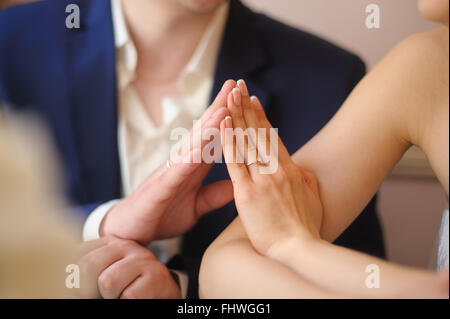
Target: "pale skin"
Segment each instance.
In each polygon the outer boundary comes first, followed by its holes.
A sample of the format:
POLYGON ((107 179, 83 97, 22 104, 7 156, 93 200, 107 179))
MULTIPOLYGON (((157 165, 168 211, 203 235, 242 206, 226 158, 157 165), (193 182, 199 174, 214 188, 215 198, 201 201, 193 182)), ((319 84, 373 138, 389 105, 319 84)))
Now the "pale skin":
MULTIPOLYGON (((179 236, 188 231, 202 215, 221 207, 233 199, 231 181, 223 181, 207 186, 201 184, 213 165, 202 163, 193 163, 189 159, 196 158, 208 141, 204 140, 200 148, 192 148, 181 147, 179 154, 171 159, 171 169, 166 168, 166 163, 150 174, 135 192, 121 201, 109 212, 103 221, 100 229, 101 239, 85 245, 79 263, 83 269, 85 281, 82 296, 90 298, 181 298, 180 288, 175 282, 166 266, 157 260, 153 254, 141 245, 148 245, 151 241, 179 236)), ((177 83, 180 75, 193 53, 207 26, 217 9, 225 0, 136 0, 122 2, 123 10, 128 29, 138 52, 137 76, 133 84, 149 116, 157 127, 162 124, 161 100, 163 96, 178 93, 177 83)), ((201 125, 192 129, 190 135, 211 128, 219 128, 220 121, 227 115, 226 102, 227 95, 236 84, 233 80, 224 85, 220 94, 201 118, 201 125)))
MULTIPOLYGON (((275 298, 283 297, 306 298, 448 298, 448 271, 437 273, 398 265, 331 244, 350 224, 373 196, 382 182, 409 147, 416 145, 425 152, 448 197, 449 127, 448 60, 448 0, 420 1, 420 10, 425 17, 443 24, 444 28, 412 36, 398 45, 363 79, 336 115, 318 135, 290 158, 280 140, 279 171, 272 176, 263 176, 257 173, 257 164, 249 165, 232 163, 227 159, 228 168, 232 179, 239 216, 210 247, 204 256, 200 276, 200 296, 208 298, 245 298, 252 297, 275 298), (367 289, 365 282, 368 274, 364 271, 369 264, 379 265, 382 283, 379 289, 367 289)), ((223 121, 222 128, 271 127, 257 99, 249 99, 244 82, 240 82, 239 89, 234 92, 238 99, 230 95, 228 102, 232 120, 223 121)), ((234 146, 224 143, 224 153, 234 146)))

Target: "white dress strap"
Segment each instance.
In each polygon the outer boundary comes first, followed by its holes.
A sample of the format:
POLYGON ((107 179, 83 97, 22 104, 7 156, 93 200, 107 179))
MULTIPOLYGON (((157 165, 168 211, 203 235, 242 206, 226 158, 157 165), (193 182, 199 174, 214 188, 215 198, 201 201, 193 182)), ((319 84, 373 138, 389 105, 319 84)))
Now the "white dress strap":
POLYGON ((449 210, 446 210, 443 215, 440 231, 439 237, 440 239, 439 243, 438 256, 437 264, 438 270, 448 269, 449 267, 449 210))

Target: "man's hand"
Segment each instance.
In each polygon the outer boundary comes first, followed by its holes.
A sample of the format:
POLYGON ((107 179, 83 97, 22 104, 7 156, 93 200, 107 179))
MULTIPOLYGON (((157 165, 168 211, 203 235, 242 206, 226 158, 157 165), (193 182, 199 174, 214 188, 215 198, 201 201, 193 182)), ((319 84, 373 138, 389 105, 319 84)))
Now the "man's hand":
POLYGON ((191 141, 196 136, 200 136, 206 129, 219 128, 221 121, 228 115, 227 104, 227 96, 237 84, 233 81, 227 81, 215 101, 201 118, 200 125, 194 126, 188 137, 183 139, 178 155, 179 159, 168 168, 165 164, 151 174, 133 194, 116 204, 106 216, 100 228, 100 235, 114 235, 118 237, 134 240, 144 245, 148 244, 153 240, 170 238, 181 235, 190 229, 202 215, 219 208, 231 201, 233 197, 232 183, 228 180, 218 182, 202 188, 202 183, 213 164, 195 163, 189 159, 195 158, 202 154, 203 148, 209 141, 202 141, 202 145, 197 146, 191 141))
POLYGON ((80 277, 81 297, 86 298, 125 299, 175 299, 181 297, 180 288, 175 282, 167 267, 162 263, 158 261, 151 251, 133 241, 120 239, 112 236, 107 236, 95 241, 83 243, 81 247, 81 258, 78 263, 81 271, 80 277))

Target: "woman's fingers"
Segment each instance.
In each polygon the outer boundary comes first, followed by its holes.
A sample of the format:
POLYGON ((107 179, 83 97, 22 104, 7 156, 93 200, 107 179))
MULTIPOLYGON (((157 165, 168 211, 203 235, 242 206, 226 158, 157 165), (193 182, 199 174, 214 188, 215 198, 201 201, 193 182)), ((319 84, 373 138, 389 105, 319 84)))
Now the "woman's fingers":
MULTIPOLYGON (((267 118, 261 103, 256 96, 251 96, 251 104, 256 115, 262 128, 266 130, 267 139, 269 147, 268 153, 269 151, 268 157, 272 159, 275 158, 283 165, 289 166, 293 164, 291 160, 290 155, 277 133, 267 118)), ((262 149, 258 148, 261 153, 262 149)))
MULTIPOLYGON (((236 83, 241 93, 242 99, 242 111, 244 120, 246 124, 246 132, 248 136, 247 161, 249 164, 257 162, 259 158, 258 149, 258 136, 259 122, 255 112, 254 111, 251 102, 248 88, 244 80, 240 80, 236 83)), ((253 177, 256 170, 252 167, 249 167, 249 169, 253 177)))
MULTIPOLYGON (((236 83, 243 94, 243 109, 244 117, 248 131, 249 137, 253 144, 253 146, 256 150, 256 159, 252 161, 248 161, 251 163, 257 161, 264 163, 269 163, 270 159, 270 155, 272 150, 270 143, 270 128, 258 116, 253 105, 250 97, 248 88, 244 80, 240 80, 236 83)), ((254 176, 253 172, 257 170, 257 166, 251 165, 255 166, 249 169, 252 173, 252 177, 254 176)), ((249 152, 254 150, 250 149, 249 152)))
POLYGON ((235 88, 229 97, 228 102, 229 109, 231 114, 234 127, 234 135, 236 141, 235 145, 236 149, 236 162, 248 164, 248 170, 252 179, 257 178, 258 174, 258 167, 254 164, 258 162, 257 139, 256 131, 252 128, 249 129, 244 116, 245 112, 251 108, 250 99, 247 88, 244 82, 241 79, 240 84, 241 88, 235 88))
POLYGON ((242 96, 239 88, 235 88, 228 96, 228 108, 232 118, 232 126, 234 129, 236 153, 236 157, 235 161, 241 163, 247 163, 247 157, 245 156, 247 148, 247 141, 245 137, 245 133, 247 128, 243 115, 242 106, 242 96))
POLYGON ((251 100, 247 86, 244 80, 238 80, 237 84, 242 96, 242 106, 243 114, 246 124, 247 128, 252 128, 257 130, 260 126, 260 122, 254 109, 252 105, 251 104, 251 100))
POLYGON ((230 176, 232 180, 235 185, 239 185, 248 184, 250 181, 250 176, 245 163, 239 162, 235 160, 234 154, 236 150, 234 141, 233 126, 232 119, 228 116, 221 124, 221 130, 223 151, 225 160, 230 176))

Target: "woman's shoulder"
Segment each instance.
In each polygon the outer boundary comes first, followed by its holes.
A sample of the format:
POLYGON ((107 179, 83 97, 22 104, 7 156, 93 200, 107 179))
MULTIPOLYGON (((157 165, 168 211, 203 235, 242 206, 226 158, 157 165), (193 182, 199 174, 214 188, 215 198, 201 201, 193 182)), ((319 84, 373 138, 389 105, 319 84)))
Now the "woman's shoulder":
POLYGON ((392 60, 400 67, 410 71, 408 73, 412 72, 417 75, 430 75, 437 76, 436 72, 444 74, 442 71, 444 67, 448 66, 449 60, 448 56, 449 52, 449 28, 442 28, 438 29, 415 34, 410 36, 398 44, 390 53, 387 58, 392 60))
POLYGON ((403 42, 407 45, 416 46, 420 46, 426 49, 433 49, 434 52, 443 53, 448 52, 449 46, 449 29, 445 27, 441 28, 428 31, 415 34, 407 38, 403 42))
POLYGON ((394 47, 370 73, 364 83, 369 92, 376 92, 378 104, 386 105, 382 112, 391 112, 390 118, 396 119, 394 125, 396 134, 409 143, 420 144, 423 133, 419 128, 424 127, 423 123, 431 121, 442 109, 443 101, 448 100, 448 85, 449 81, 448 68, 449 63, 448 52, 448 29, 438 29, 409 36, 394 47))
POLYGON ((397 95, 401 95, 402 101, 406 94, 409 100, 415 101, 415 103, 423 103, 426 96, 425 92, 434 92, 433 94, 439 95, 445 90, 438 90, 448 85, 449 80, 447 70, 449 65, 448 50, 448 29, 444 28, 416 34, 410 36, 395 46, 377 66, 373 71, 377 76, 373 79, 384 79, 391 89, 397 91, 397 95))

